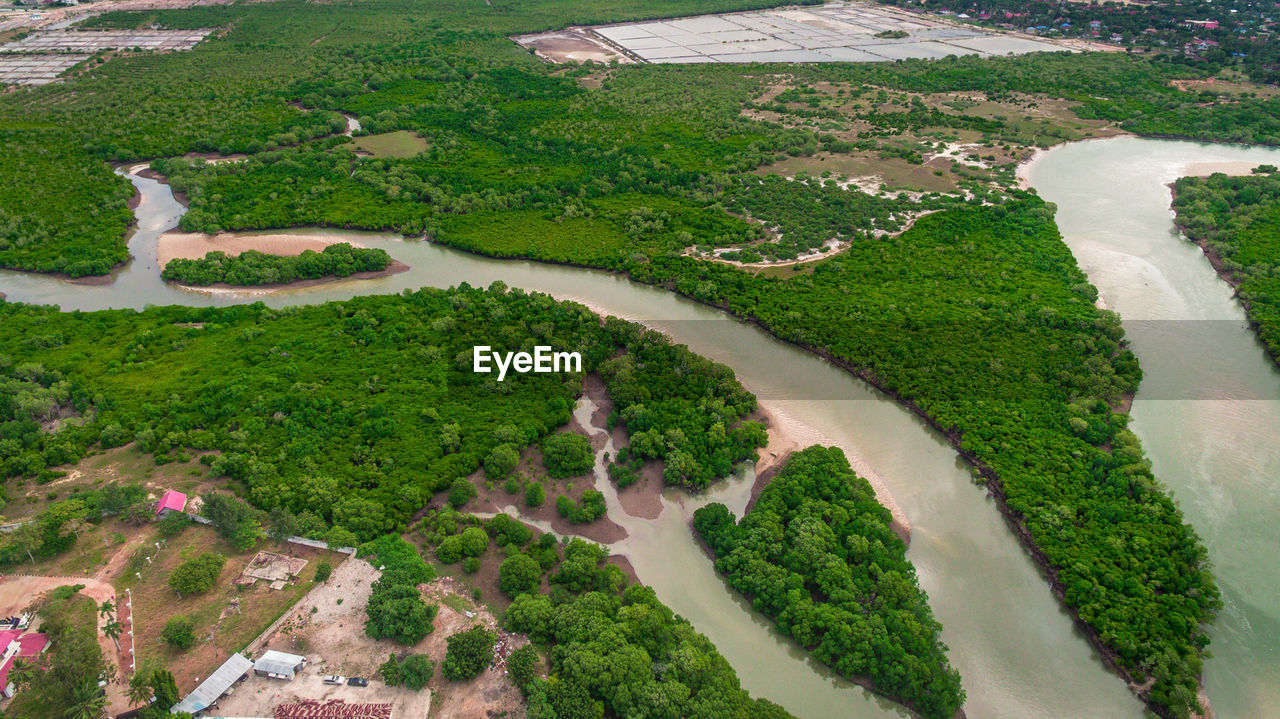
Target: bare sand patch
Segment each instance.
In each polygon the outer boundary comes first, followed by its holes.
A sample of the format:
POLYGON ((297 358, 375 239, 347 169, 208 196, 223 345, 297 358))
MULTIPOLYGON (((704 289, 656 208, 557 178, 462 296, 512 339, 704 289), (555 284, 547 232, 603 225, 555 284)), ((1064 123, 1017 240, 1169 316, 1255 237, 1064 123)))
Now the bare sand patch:
POLYGON ((752 506, 792 452, 814 445, 833 446, 841 448, 855 473, 867 480, 873 489, 878 502, 889 510, 892 518, 891 527, 909 545, 911 526, 906 514, 890 493, 884 481, 874 469, 852 449, 835 442, 816 429, 790 416, 775 401, 759 400, 759 419, 768 426, 769 442, 760 453, 761 458, 756 467, 756 478, 748 508, 752 506))
POLYGON ((221 251, 232 257, 250 249, 273 255, 296 256, 307 250, 319 252, 331 245, 346 243, 356 247, 364 246, 349 238, 336 235, 318 234, 256 234, 222 233, 213 236, 200 233, 167 232, 161 234, 157 241, 157 262, 162 268, 174 259, 200 259, 210 252, 221 251))
POLYGON ((1186 165, 1183 176, 1204 177, 1218 173, 1234 176, 1246 176, 1251 174, 1253 169, 1263 163, 1247 161, 1224 161, 1220 162, 1197 162, 1186 165))

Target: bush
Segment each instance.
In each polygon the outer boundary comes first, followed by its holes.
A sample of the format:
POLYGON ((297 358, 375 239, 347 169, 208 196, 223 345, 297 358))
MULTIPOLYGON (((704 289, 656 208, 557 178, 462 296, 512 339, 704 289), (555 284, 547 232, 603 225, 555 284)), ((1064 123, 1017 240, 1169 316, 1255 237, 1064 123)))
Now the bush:
POLYGON ((366 634, 375 639, 391 639, 405 646, 415 645, 434 629, 433 623, 439 606, 426 604, 416 586, 405 584, 388 584, 382 579, 374 584, 366 610, 368 617, 365 627, 366 634))
POLYGON ((196 640, 193 621, 189 618, 184 616, 174 616, 167 622, 162 631, 161 637, 163 641, 171 647, 180 650, 186 650, 193 646, 196 640))
POLYGON ((590 471, 594 465, 594 450, 588 437, 575 433, 559 433, 550 436, 542 442, 543 463, 549 475, 558 478, 565 478, 584 474, 590 471))
POLYGON ((180 534, 191 526, 192 522, 187 514, 179 512, 172 512, 158 522, 156 526, 158 536, 163 539, 171 538, 180 534))
POLYGON ((379 672, 388 686, 404 686, 415 691, 424 688, 433 676, 435 667, 434 663, 427 655, 411 654, 402 659, 398 659, 395 655, 391 655, 386 663, 379 666, 379 672))
POLYGON ((508 444, 500 444, 493 449, 484 462, 485 471, 487 478, 496 480, 505 478, 519 463, 519 452, 515 446, 508 444))
POLYGON ((448 638, 446 656, 442 666, 442 673, 446 678, 457 681, 466 681, 474 678, 484 671, 492 661, 492 651, 497 639, 496 633, 486 630, 479 625, 469 630, 455 634, 448 638))
POLYGON ((559 514, 574 523, 583 524, 592 523, 606 514, 607 508, 602 493, 592 488, 584 491, 580 501, 576 503, 567 496, 562 495, 556 498, 556 507, 559 514))
POLYGON ((474 485, 464 477, 460 477, 451 484, 448 499, 451 506, 458 508, 477 495, 477 491, 474 485))
POLYGON ((326 561, 322 561, 317 565, 314 580, 317 584, 325 581, 332 575, 332 565, 326 561))
POLYGON ((538 660, 538 654, 532 645, 526 645, 510 653, 507 659, 507 667, 513 682, 523 691, 536 676, 536 672, 538 660))
POLYGON ((536 509, 542 505, 545 499, 545 489, 541 483, 533 482, 528 485, 525 492, 525 502, 527 507, 536 509))
POLYGON ((477 527, 470 527, 463 531, 460 537, 460 547, 463 555, 467 557, 479 557, 487 550, 489 542, 489 538, 484 529, 477 527))
POLYGON ((212 588, 215 583, 226 560, 224 556, 220 554, 206 552, 195 558, 183 563, 173 570, 168 579, 169 586, 177 593, 184 596, 203 593, 212 588))
POLYGON ((463 571, 469 574, 473 574, 479 570, 481 565, 480 559, 476 557, 468 557, 463 561, 462 565, 463 571))
POLYGON ((514 554, 502 562, 499 571, 499 587, 504 594, 513 599, 520 594, 533 590, 540 584, 542 569, 536 560, 524 554, 514 554))

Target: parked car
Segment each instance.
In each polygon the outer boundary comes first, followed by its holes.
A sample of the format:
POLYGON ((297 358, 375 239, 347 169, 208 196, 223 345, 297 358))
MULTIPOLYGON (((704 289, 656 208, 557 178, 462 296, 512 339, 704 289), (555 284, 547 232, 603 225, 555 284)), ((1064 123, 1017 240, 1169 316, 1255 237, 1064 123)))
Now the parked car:
POLYGON ((359 677, 352 677, 348 679, 347 684, 351 686, 367 687, 369 683, 367 679, 359 677))
POLYGON ((345 677, 338 675, 327 675, 323 677, 323 683, 330 685, 340 685, 344 683, 345 677))

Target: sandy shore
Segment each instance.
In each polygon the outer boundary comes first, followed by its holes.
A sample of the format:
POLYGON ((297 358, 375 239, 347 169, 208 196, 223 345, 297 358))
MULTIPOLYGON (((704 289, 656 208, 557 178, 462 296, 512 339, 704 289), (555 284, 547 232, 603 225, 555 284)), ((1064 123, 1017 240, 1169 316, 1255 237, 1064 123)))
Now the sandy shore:
POLYGON ((1204 177, 1217 173, 1221 173, 1232 176, 1246 176, 1252 174, 1252 170, 1263 163, 1244 161, 1226 161, 1222 162, 1200 162, 1190 163, 1185 166, 1183 176, 1204 177))
POLYGON ((330 245, 346 243, 358 248, 363 246, 352 239, 330 234, 256 234, 222 233, 213 236, 200 233, 167 232, 160 235, 157 241, 157 262, 162 268, 174 259, 200 259, 210 252, 221 251, 232 257, 250 249, 268 254, 291 256, 298 255, 307 249, 319 252, 330 245))
POLYGON ((855 473, 866 479, 873 489, 878 502, 889 510, 892 517, 892 529, 909 545, 911 526, 905 513, 892 496, 885 482, 872 467, 851 448, 835 442, 821 432, 789 415, 775 401, 759 400, 759 411, 769 428, 769 442, 760 452, 760 460, 756 466, 756 483, 753 487, 749 506, 754 503, 762 491, 791 453, 816 444, 839 447, 845 454, 855 473))

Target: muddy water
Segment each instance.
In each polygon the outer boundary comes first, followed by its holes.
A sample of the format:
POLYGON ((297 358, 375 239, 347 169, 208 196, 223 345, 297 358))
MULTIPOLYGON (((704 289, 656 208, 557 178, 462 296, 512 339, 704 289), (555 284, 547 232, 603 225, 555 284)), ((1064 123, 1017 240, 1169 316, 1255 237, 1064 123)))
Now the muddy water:
POLYGON ((1029 179, 1044 198, 1058 205, 1057 221, 1067 243, 1109 307, 1119 313, 1145 374, 1132 410, 1134 431, 1141 437, 1158 477, 1173 490, 1187 517, 1206 542, 1224 598, 1224 608, 1211 632, 1213 658, 1206 663, 1205 680, 1210 700, 1220 719, 1247 719, 1280 716, 1280 563, 1274 559, 1280 540, 1280 374, 1247 324, 1242 308, 1197 247, 1179 234, 1174 226, 1167 184, 1185 174, 1205 174, 1217 170, 1239 173, 1256 164, 1280 164, 1280 150, 1121 138, 1062 146, 1047 153, 1030 168, 1029 179))
MULTIPOLYGON (((745 385, 775 410, 820 433, 873 470, 908 518, 914 532, 909 556, 919 573, 969 697, 965 707, 969 717, 1048 718, 1141 717, 1141 707, 1118 678, 1108 672, 1063 611, 982 490, 971 484, 967 471, 944 440, 909 413, 832 366, 710 308, 600 272, 477 257, 427 243, 365 233, 336 233, 385 250, 412 270, 376 280, 354 280, 267 294, 248 292, 192 293, 160 283, 155 265, 155 238, 182 213, 164 185, 133 177, 146 199, 139 208, 139 228, 129 243, 135 260, 108 285, 85 286, 47 277, 0 272, 0 287, 12 300, 55 303, 68 310, 165 304, 220 305, 259 300, 274 306, 318 302, 427 286, 486 285, 496 280, 582 302, 609 313, 645 322, 698 352, 733 367, 745 385)), ((662 516, 652 522, 628 518, 610 494, 610 515, 631 533, 615 550, 626 553, 642 579, 666 602, 711 638, 737 670, 751 693, 775 700, 803 719, 899 716, 902 711, 817 667, 719 580, 686 526, 694 508, 707 501, 722 501, 738 510, 745 505, 750 482, 746 477, 725 482, 695 501, 675 491, 666 494, 662 516)), ((1171 477, 1178 459, 1157 460, 1157 471, 1178 489, 1171 477)), ((1161 447, 1158 429, 1145 438, 1154 456, 1161 447)), ((1201 437, 1190 424, 1182 428, 1183 438, 1201 437)), ((1210 664, 1212 681, 1222 660, 1210 664)))

